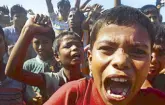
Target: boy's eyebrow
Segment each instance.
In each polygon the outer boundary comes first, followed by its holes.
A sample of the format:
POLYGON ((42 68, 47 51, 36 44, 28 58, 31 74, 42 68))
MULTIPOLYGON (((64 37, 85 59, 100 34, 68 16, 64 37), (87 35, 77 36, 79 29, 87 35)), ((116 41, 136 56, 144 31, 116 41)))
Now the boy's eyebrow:
POLYGON ((114 41, 110 40, 102 40, 97 42, 99 43, 98 44, 104 43, 107 44, 111 44, 116 45, 118 44, 114 41))
MULTIPOLYGON (((138 42, 133 42, 135 43, 129 45, 132 47, 138 47, 142 48, 147 49, 150 47, 148 46, 144 43, 138 42)), ((108 44, 117 45, 119 44, 114 41, 110 40, 103 40, 98 42, 99 44, 103 43, 108 44)))
POLYGON ((138 42, 133 43, 131 46, 134 47, 138 47, 142 48, 147 49, 150 47, 148 46, 144 43, 138 42))

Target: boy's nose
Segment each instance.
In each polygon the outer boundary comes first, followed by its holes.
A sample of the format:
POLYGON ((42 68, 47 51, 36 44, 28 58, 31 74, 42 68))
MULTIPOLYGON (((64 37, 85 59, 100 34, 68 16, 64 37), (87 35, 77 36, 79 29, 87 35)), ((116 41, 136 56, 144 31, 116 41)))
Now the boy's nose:
POLYGON ((41 43, 38 48, 41 49, 43 48, 43 45, 41 43))
POLYGON ((129 58, 128 54, 124 53, 124 51, 117 51, 114 55, 114 56, 111 62, 112 62, 112 66, 117 69, 122 70, 127 70, 131 68, 131 62, 129 58))
POLYGON ((78 50, 78 47, 76 45, 72 45, 72 50, 78 50))
POLYGON ((157 58, 156 54, 154 53, 152 53, 151 56, 151 64, 156 64, 158 59, 157 58))

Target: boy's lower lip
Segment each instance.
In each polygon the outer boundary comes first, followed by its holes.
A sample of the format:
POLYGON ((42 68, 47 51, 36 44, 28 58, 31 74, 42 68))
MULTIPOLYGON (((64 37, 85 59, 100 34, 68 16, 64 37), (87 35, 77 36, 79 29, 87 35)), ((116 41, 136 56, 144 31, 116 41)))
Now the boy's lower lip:
POLYGON ((79 62, 80 58, 81 57, 75 57, 72 59, 77 61, 78 60, 79 62))

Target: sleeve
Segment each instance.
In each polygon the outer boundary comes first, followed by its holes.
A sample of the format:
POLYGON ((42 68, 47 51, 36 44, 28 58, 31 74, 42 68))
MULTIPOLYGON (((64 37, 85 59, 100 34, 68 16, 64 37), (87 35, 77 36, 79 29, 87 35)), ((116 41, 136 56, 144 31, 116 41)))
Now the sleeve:
POLYGON ((29 65, 28 61, 25 61, 23 65, 23 69, 28 71, 29 69, 28 65, 29 65))
POLYGON ((57 90, 59 87, 59 83, 60 79, 57 73, 49 72, 51 73, 43 73, 42 75, 45 81, 45 86, 46 84, 45 89, 47 90, 45 90, 48 98, 49 97, 56 91, 57 91, 57 90))
POLYGON ((75 82, 72 82, 68 83, 64 85, 54 93, 50 99, 45 103, 43 104, 46 105, 76 105, 76 104, 78 97, 78 86, 75 86, 77 85, 73 83, 75 82))

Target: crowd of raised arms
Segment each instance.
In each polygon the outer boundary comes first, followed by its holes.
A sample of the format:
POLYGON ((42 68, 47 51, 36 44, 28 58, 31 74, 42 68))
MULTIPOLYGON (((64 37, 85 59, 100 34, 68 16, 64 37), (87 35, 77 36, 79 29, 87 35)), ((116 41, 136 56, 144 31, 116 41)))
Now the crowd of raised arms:
POLYGON ((52 1, 53 0, 45 0, 45 3, 48 16, 46 15, 34 13, 32 9, 27 10, 21 4, 17 4, 9 8, 4 4, 0 7, 0 105, 165 105, 165 24, 163 21, 163 16, 160 12, 161 8, 165 5, 165 0, 155 0, 155 5, 147 4, 140 8, 136 8, 124 5, 123 5, 121 0, 114 0, 114 7, 109 7, 109 9, 105 9, 102 5, 96 3, 92 5, 90 2, 95 0, 87 0, 83 2, 80 0, 75 0, 75 4, 71 5, 69 0, 58 0, 56 8, 52 1), (57 12, 53 9, 58 8, 57 12), (30 15, 28 19, 26 16, 30 15))

